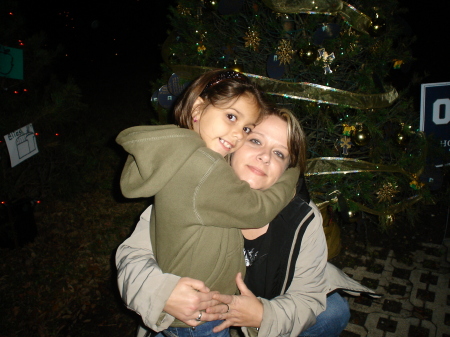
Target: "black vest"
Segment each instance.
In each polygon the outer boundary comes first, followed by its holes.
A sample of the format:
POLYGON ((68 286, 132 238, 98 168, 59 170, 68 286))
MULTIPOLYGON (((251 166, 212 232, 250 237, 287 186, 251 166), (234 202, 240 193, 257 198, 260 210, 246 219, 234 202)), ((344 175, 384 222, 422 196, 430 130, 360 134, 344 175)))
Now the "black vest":
POLYGON ((271 299, 279 295, 284 294, 291 284, 295 270, 295 266, 299 253, 303 236, 309 224, 314 218, 313 212, 306 220, 305 218, 312 208, 309 205, 310 197, 302 177, 298 183, 296 195, 293 199, 277 216, 270 224, 263 243, 264 249, 268 254, 263 258, 247 269, 245 280, 248 287, 256 296, 271 299), (303 225, 299 228, 302 221, 303 225), (291 248, 293 249, 291 256, 291 248))

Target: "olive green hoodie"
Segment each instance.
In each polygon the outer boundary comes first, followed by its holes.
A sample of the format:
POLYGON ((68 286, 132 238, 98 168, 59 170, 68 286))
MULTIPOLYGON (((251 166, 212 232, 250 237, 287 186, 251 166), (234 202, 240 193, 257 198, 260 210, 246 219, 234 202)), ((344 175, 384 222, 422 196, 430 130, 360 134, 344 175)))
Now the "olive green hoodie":
POLYGON ((253 190, 246 182, 240 180, 226 161, 221 155, 205 147, 205 143, 196 132, 171 125, 162 126, 140 126, 127 129, 119 134, 116 141, 130 154, 123 170, 120 183, 124 196, 131 198, 155 196, 154 209, 151 219, 151 235, 153 248, 160 267, 165 272, 184 277, 190 277, 201 280, 212 290, 217 290, 224 294, 234 294, 237 290, 234 279, 238 272, 246 273, 243 257, 243 240, 239 228, 255 228, 265 226, 284 208, 293 197, 299 173, 298 169, 288 169, 276 184, 266 191, 253 190))

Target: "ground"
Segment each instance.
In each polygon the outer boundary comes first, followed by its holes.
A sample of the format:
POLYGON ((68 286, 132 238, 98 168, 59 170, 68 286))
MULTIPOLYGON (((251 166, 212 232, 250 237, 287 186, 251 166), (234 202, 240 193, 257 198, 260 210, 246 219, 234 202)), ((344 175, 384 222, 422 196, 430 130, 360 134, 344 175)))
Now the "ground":
MULTIPOLYGON (((0 305, 1 329, 0 336, 20 336, 25 333, 29 336, 99 336, 120 337, 133 336, 139 317, 125 308, 119 297, 115 281, 116 275, 113 260, 116 248, 128 235, 140 213, 146 206, 144 201, 125 201, 116 197, 105 188, 98 191, 81 196, 74 201, 50 203, 36 208, 35 216, 39 232, 34 242, 21 248, 1 250, 0 279, 0 290, 3 298, 0 305)), ((393 250, 406 261, 419 242, 441 243, 446 231, 445 222, 447 209, 439 205, 430 206, 419 226, 412 228, 405 224, 400 224, 387 232, 381 232, 375 227, 356 228, 353 224, 341 224, 342 252, 331 261, 341 267, 362 263, 342 253, 345 249, 363 254, 371 245, 393 250)), ((370 265, 370 260, 366 260, 366 264, 370 265)))

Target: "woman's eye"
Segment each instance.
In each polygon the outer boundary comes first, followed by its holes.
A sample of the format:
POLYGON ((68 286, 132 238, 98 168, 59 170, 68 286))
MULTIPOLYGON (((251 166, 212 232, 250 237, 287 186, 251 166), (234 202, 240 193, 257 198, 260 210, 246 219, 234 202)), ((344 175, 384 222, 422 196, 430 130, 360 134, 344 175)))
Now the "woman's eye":
POLYGON ((231 121, 236 121, 237 119, 237 117, 235 115, 231 114, 227 114, 227 118, 231 121))
POLYGON ((248 127, 244 127, 243 129, 246 134, 250 134, 252 130, 252 129, 248 127))
POLYGON ((261 144, 259 140, 255 139, 250 139, 249 141, 257 145, 260 145, 261 144))

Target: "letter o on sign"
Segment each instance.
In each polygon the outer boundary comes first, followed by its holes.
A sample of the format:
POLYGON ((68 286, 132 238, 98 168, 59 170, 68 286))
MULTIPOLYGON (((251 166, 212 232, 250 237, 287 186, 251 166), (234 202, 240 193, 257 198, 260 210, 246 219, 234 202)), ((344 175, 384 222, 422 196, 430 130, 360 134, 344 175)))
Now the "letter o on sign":
POLYGON ((450 122, 450 99, 446 98, 442 99, 437 99, 433 104, 433 122, 437 125, 441 125, 446 124, 450 122), (441 118, 440 114, 441 106, 444 106, 444 116, 441 118))

